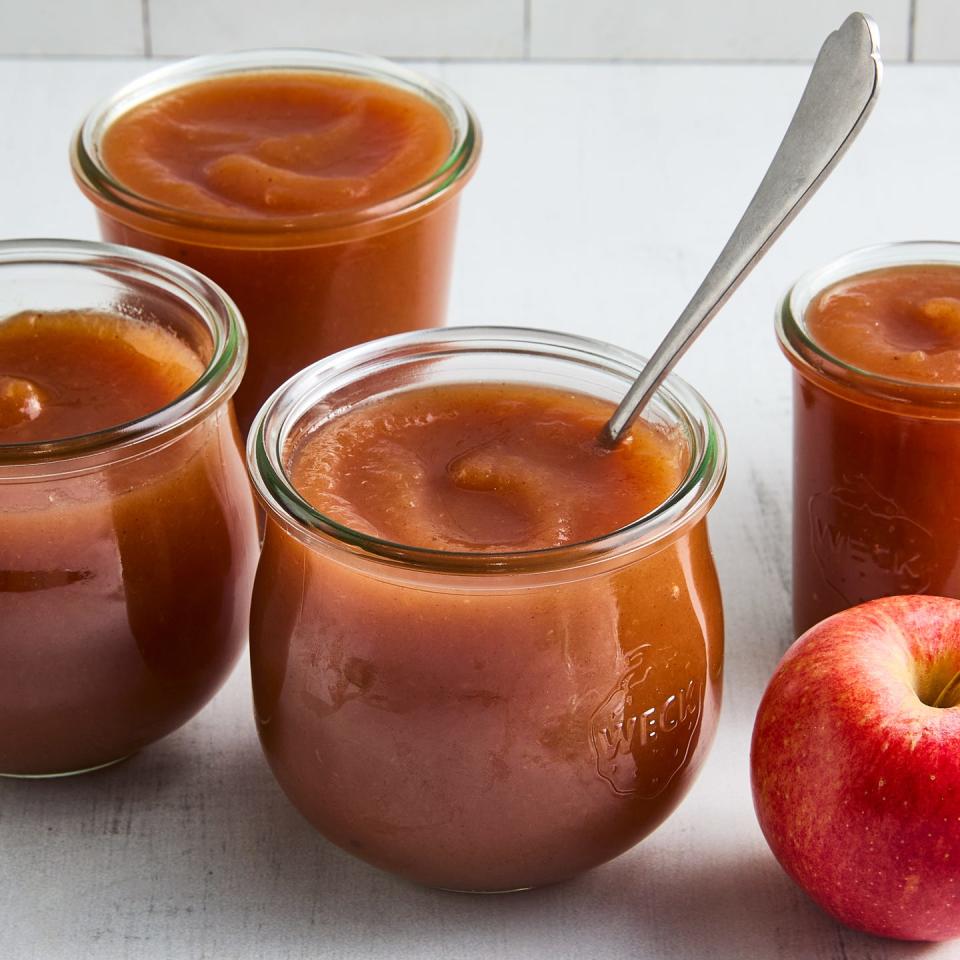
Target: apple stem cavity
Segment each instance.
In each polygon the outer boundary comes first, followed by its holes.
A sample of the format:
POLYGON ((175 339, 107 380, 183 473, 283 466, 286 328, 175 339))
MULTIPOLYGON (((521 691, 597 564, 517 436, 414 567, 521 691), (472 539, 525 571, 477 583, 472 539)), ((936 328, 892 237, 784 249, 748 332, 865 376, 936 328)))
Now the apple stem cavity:
POLYGON ((947 708, 955 706, 960 698, 960 671, 957 671, 930 705, 935 708, 947 708))

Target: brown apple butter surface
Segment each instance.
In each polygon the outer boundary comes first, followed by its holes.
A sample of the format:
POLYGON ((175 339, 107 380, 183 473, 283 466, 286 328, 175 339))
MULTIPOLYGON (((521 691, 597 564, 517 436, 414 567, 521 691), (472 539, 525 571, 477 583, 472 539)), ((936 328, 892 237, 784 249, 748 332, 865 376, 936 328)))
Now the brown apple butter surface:
POLYGON ((413 546, 456 551, 509 551, 542 549, 594 539, 629 524, 663 502, 679 484, 685 468, 686 450, 676 437, 643 421, 617 448, 602 447, 596 439, 611 410, 608 404, 588 396, 546 388, 473 384, 414 389, 356 409, 317 428, 291 448, 289 470, 295 487, 314 507, 339 522, 373 536, 413 546))
POLYGON ((925 383, 960 384, 960 268, 950 265, 920 264, 873 271, 846 279, 826 289, 813 301, 807 311, 806 325, 813 340, 837 359, 875 374, 925 383))
POLYGON ((91 433, 134 420, 163 407, 185 391, 201 374, 204 367, 194 352, 174 335, 158 327, 110 313, 65 311, 59 312, 25 312, 0 320, 0 444, 44 442, 91 433))
POLYGON ((345 74, 277 70, 210 78, 180 87, 139 104, 116 119, 105 132, 102 150, 107 169, 123 184, 138 193, 176 208, 242 219, 249 216, 284 218, 292 215, 363 209, 400 195, 429 179, 445 163, 453 143, 446 116, 423 96, 377 80, 345 74))

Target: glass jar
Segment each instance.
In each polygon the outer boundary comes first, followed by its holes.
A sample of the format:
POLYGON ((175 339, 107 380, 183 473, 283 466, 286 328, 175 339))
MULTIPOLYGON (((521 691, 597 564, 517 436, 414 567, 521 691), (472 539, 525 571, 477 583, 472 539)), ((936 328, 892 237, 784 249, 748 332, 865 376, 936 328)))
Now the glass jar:
POLYGON ((222 286, 237 303, 248 325, 251 346, 249 367, 235 399, 241 427, 246 430, 259 407, 279 384, 310 362, 354 344, 401 331, 436 326, 444 323, 459 193, 472 174, 480 151, 480 131, 473 113, 454 92, 442 84, 381 58, 325 51, 265 50, 200 57, 163 67, 129 84, 89 113, 71 147, 73 171, 80 188, 96 206, 103 238, 159 253, 192 266, 222 286), (216 216, 162 204, 135 193, 114 178, 103 162, 101 147, 105 132, 119 115, 165 92, 215 78, 285 72, 363 77, 425 97, 449 120, 453 140, 448 159, 428 180, 395 197, 365 209, 292 216, 216 216))
POLYGON ((893 266, 952 264, 960 271, 960 243, 910 242, 872 246, 846 255, 801 277, 783 298, 776 323, 780 346, 794 368, 794 465, 793 518, 794 628, 797 636, 827 616, 865 601, 889 595, 929 593, 960 598, 960 512, 952 492, 960 487, 960 384, 924 383, 878 375, 839 360, 812 339, 806 325, 807 310, 820 291, 854 275, 893 266))
POLYGON ((100 244, 47 240, 0 242, 0 319, 25 310, 94 310, 125 314, 170 330, 194 350, 206 369, 193 385, 168 405, 139 419, 89 434, 47 442, 0 444, 0 774, 45 777, 77 772, 115 762, 179 727, 202 707, 227 679, 243 647, 258 546, 255 513, 230 400, 244 370, 246 343, 242 320, 224 293, 190 269, 155 256, 100 244))
POLYGON ((636 522, 592 541, 544 550, 506 553, 461 553, 412 547, 367 536, 315 511, 298 495, 284 469, 284 445, 306 413, 332 416, 395 391, 443 383, 534 383, 618 401, 643 365, 642 358, 599 342, 543 331, 490 327, 412 333, 353 348, 304 370, 278 390, 258 416, 248 442, 248 466, 267 514, 266 539, 255 586, 251 626, 252 675, 258 731, 273 772, 292 801, 328 839, 373 864, 425 884, 449 889, 499 891, 537 886, 570 877, 625 852, 663 821, 687 792, 712 742, 720 702, 723 635, 720 594, 705 521, 725 476, 725 440, 714 415, 695 391, 671 377, 648 407, 647 416, 680 436, 690 455, 684 481, 665 502, 636 522))

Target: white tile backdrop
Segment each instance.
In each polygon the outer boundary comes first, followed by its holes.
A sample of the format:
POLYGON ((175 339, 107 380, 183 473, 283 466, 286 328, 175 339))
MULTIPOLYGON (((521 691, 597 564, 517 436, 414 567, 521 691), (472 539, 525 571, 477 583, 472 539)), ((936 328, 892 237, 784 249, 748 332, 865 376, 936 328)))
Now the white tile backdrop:
MULTIPOLYGON (((535 57, 608 59, 612 58, 690 60, 800 60, 812 58, 826 34, 857 6, 856 0, 678 0, 530 0, 530 53, 535 57)), ((894 61, 907 58, 911 0, 863 0, 866 9, 880 24, 883 56, 894 61)))
MULTIPOLYGON (((828 29, 837 24, 860 0, 0 0, 0 55, 147 55, 176 57, 207 51, 265 46, 293 45, 363 50, 402 58, 457 59, 803 60, 811 59, 828 29)), ((884 57, 888 60, 960 60, 960 0, 861 0, 880 25, 884 57)))
POLYGON ((915 0, 916 4, 914 38, 914 56, 916 60, 937 61, 960 61, 960 0, 915 0))
POLYGON ((0 55, 100 55, 104 54, 138 56, 145 52, 144 8, 139 0, 0 0, 0 55))
POLYGON ((301 46, 370 51, 394 57, 517 58, 524 54, 524 0, 149 0, 149 27, 154 55, 181 55, 258 46, 301 46))

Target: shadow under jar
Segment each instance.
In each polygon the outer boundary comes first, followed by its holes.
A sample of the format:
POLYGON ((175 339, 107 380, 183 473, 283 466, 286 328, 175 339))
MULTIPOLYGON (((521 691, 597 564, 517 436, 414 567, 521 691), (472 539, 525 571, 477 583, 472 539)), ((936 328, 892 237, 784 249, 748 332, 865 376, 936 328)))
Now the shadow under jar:
POLYGON ((225 682, 243 648, 258 546, 255 513, 231 401, 245 364, 246 344, 242 321, 223 293, 190 269, 151 255, 108 245, 64 241, 13 241, 0 244, 0 423, 8 437, 29 426, 29 442, 0 442, 0 774, 20 776, 51 776, 79 772, 114 762, 175 730, 197 712, 225 682), (187 376, 163 404, 132 419, 76 434, 71 426, 114 403, 119 410, 132 396, 185 371, 187 376), (22 372, 32 350, 48 351, 30 379, 22 372), (76 395, 78 382, 86 383, 87 395, 76 395))
POLYGON ((266 50, 200 57, 161 68, 128 85, 90 113, 73 141, 72 166, 78 185, 97 208, 103 238, 159 253, 190 265, 221 285, 240 307, 250 334, 250 363, 235 399, 242 430, 275 388, 305 365, 356 343, 444 323, 459 193, 473 172, 480 150, 480 130, 470 109, 445 85, 380 58, 324 51, 266 50))
MULTIPOLYGON (((532 387, 566 396, 543 421, 547 433, 559 428, 564 403, 596 405, 601 411, 589 428, 589 444, 644 362, 637 356, 594 341, 541 331, 500 328, 462 328, 401 335, 351 349, 307 369, 283 386, 260 413, 248 442, 248 465, 267 514, 266 536, 255 587, 251 627, 252 676, 258 729, 266 757, 288 797, 326 838, 375 865, 427 885, 457 890, 506 891, 562 881, 623 853, 656 828, 686 794, 712 742, 720 703, 723 636, 721 600, 705 522, 726 473, 724 435, 700 395, 671 377, 648 408, 646 428, 679 451, 677 484, 644 516, 592 539, 544 549, 487 552, 408 546, 348 526, 314 508, 293 484, 290 459, 315 432, 359 410, 365 423, 386 423, 400 435, 403 417, 376 413, 388 404, 427 403, 410 421, 430 427, 466 405, 429 411, 436 390, 480 390, 480 417, 494 402, 521 403, 532 387)), ((547 520, 553 507, 550 480, 521 457, 474 466, 482 478, 478 496, 497 491, 501 468, 547 520)), ((402 499, 406 474, 385 463, 402 499)), ((403 499, 398 515, 410 519, 403 499)))
POLYGON ((804 276, 789 290, 781 305, 776 327, 780 346, 794 367, 793 601, 795 634, 799 635, 824 618, 859 603, 884 596, 924 593, 960 597, 960 243, 908 242, 862 248, 804 276))

